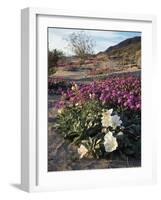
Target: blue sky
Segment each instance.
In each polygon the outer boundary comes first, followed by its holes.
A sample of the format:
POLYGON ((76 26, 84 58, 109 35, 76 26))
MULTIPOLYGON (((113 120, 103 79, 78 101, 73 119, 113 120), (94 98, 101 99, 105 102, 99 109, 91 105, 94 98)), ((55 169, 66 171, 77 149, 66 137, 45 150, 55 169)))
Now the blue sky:
MULTIPOLYGON (((128 38, 131 38, 137 36, 141 36, 141 33, 139 32, 131 32, 113 31, 108 31, 90 30, 83 30, 86 34, 90 36, 91 37, 95 44, 94 49, 94 53, 97 53, 101 51, 105 51, 108 47, 115 45, 124 40, 128 38)), ((48 38, 49 50, 57 49, 62 50, 65 54, 66 55, 74 55, 68 47, 68 44, 66 40, 69 36, 70 34, 82 31, 82 30, 78 29, 72 29, 54 28, 48 28, 48 38)))

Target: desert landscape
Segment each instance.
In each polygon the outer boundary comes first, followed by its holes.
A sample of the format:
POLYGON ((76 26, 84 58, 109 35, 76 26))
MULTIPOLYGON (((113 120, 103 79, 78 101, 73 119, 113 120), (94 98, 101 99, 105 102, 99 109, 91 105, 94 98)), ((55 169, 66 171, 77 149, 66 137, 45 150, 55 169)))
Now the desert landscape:
POLYGON ((141 66, 141 37, 133 37, 135 38, 130 38, 114 46, 110 47, 105 51, 103 52, 99 52, 98 54, 94 55, 88 55, 88 56, 82 66, 80 68, 80 58, 76 56, 66 57, 61 58, 58 62, 57 71, 52 75, 49 77, 62 77, 66 79, 71 79, 75 80, 84 79, 92 79, 98 78, 102 76, 111 74, 115 73, 132 72, 140 72, 141 66))
MULTIPOLYGON (((48 171, 80 170, 85 169, 99 169, 110 168, 133 167, 137 167, 141 166, 141 36, 137 36, 128 38, 97 53, 88 51, 84 52, 83 56, 75 53, 75 55, 65 55, 60 51, 56 49, 48 52, 48 171), (107 120, 117 119, 115 127, 113 124, 115 122, 110 120, 107 126, 107 120), (110 146, 109 141, 113 141, 113 147, 109 150, 110 146), (105 121, 104 117, 110 117, 105 121)), ((93 47, 90 38, 83 32, 78 32, 82 38, 74 37, 69 39, 77 40, 81 39, 78 43, 80 48, 87 45, 93 47), (85 38, 85 44, 83 43, 85 38)))

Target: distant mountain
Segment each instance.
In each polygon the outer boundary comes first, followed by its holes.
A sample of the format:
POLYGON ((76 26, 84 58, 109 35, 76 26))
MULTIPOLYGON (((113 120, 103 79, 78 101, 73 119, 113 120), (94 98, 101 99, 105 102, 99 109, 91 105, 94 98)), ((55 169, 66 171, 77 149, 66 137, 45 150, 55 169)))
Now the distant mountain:
POLYGON ((104 52, 109 53, 110 53, 116 50, 124 49, 128 48, 129 50, 129 47, 133 46, 137 46, 137 49, 140 49, 141 45, 141 37, 137 36, 138 37, 129 38, 121 42, 116 45, 110 47, 104 52))
POLYGON ((123 66, 130 65, 136 65, 140 67, 141 65, 141 37, 140 37, 136 36, 138 37, 129 38, 115 45, 110 47, 106 50, 103 53, 107 55, 109 59, 116 63, 118 65, 125 65, 123 66))
MULTIPOLYGON (((107 49, 96 54, 92 55, 88 55, 88 57, 85 61, 85 63, 86 65, 90 65, 104 66, 111 68, 116 67, 124 68, 128 68, 135 67, 140 68, 141 66, 141 37, 132 37, 134 38, 129 38, 113 46, 111 46, 107 49)), ((71 66, 75 66, 80 65, 80 58, 77 56, 66 56, 59 60, 58 65, 61 66, 66 66, 70 65, 71 66)))

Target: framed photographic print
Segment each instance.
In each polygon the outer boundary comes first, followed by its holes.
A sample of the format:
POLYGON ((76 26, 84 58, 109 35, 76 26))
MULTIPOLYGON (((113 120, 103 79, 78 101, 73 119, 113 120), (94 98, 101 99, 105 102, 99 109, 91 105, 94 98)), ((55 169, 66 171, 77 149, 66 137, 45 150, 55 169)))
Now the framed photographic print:
POLYGON ((22 92, 22 121, 21 125, 22 137, 21 144, 22 148, 21 187, 27 191, 48 191, 65 189, 105 187, 122 184, 141 184, 154 183, 156 175, 155 164, 155 133, 152 134, 153 115, 151 98, 152 86, 152 76, 151 66, 155 66, 154 60, 155 52, 155 17, 104 13, 73 12, 48 9, 28 8, 22 10, 21 31, 22 57, 21 61, 22 67, 22 92))

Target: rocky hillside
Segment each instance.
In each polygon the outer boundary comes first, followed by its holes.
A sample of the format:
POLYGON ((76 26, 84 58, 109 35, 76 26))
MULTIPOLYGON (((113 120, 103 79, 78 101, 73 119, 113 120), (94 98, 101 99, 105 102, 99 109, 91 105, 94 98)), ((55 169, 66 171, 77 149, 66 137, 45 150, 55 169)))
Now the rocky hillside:
POLYGON ((135 66, 135 65, 139 67, 141 66, 141 37, 132 37, 134 38, 129 38, 125 40, 114 46, 109 47, 104 53, 108 56, 109 59, 116 63, 116 65, 121 66, 121 65, 126 66, 135 66))
POLYGON ((100 52, 94 55, 88 55, 83 64, 84 65, 80 65, 80 61, 79 57, 76 56, 66 57, 61 58, 58 63, 58 68, 62 67, 62 70, 71 71, 77 71, 83 70, 90 71, 91 74, 95 74, 104 73, 109 72, 107 73, 118 71, 123 71, 130 70, 135 68, 137 70, 141 68, 141 37, 132 37, 134 38, 129 38, 115 45, 110 47, 106 50, 104 52, 100 52))

